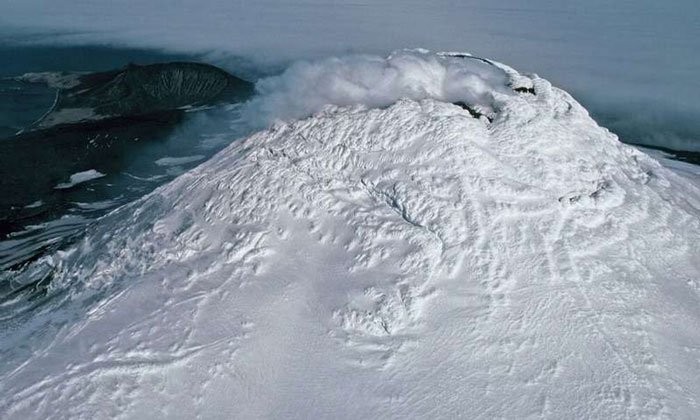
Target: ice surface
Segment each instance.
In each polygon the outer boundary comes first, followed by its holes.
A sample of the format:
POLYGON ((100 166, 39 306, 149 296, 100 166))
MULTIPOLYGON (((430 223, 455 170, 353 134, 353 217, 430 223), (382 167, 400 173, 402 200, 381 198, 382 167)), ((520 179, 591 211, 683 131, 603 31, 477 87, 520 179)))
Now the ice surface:
POLYGON ((58 89, 70 89, 80 84, 80 78, 82 73, 47 72, 30 72, 19 76, 14 77, 15 80, 28 83, 37 83, 44 84, 51 88, 58 89))
POLYGON ((25 206, 25 208, 37 208, 43 205, 43 201, 39 200, 36 201, 31 203, 25 206))
POLYGON ((676 173, 687 176, 690 180, 696 180, 700 179, 700 165, 686 162, 679 160, 668 153, 658 150, 641 147, 638 148, 657 160, 663 165, 671 169, 676 173))
MULTIPOLYGON (((491 105, 492 123, 437 95, 409 96, 385 107, 383 98, 370 105, 324 106, 307 119, 284 121, 226 148, 212 159, 139 200, 104 216, 75 246, 36 261, 23 272, 3 274, 17 285, 38 277, 51 279, 38 303, 22 293, 3 303, 0 333, 0 418, 368 418, 543 417, 556 418, 695 417, 700 409, 700 191, 695 178, 678 175, 598 126, 572 97, 540 78, 522 76, 503 67, 502 79, 491 78, 475 105, 491 105), (529 85, 536 94, 512 90, 529 85)), ((339 80, 332 62, 319 83, 339 80)), ((399 85, 424 86, 422 78, 401 77, 399 85)), ((464 59, 464 72, 473 71, 471 59, 464 59)), ((427 56, 428 64, 446 59, 427 56)), ((353 86, 345 92, 365 92, 353 86)))
POLYGON ((159 166, 176 166, 196 162, 204 159, 206 157, 203 155, 191 155, 193 156, 173 157, 164 157, 159 159, 155 161, 155 164, 159 166))
POLYGON ((76 173, 71 175, 69 181, 65 183, 61 183, 55 186, 56 189, 66 189, 71 188, 79 184, 95 179, 100 178, 106 175, 100 172, 92 169, 85 171, 76 173))

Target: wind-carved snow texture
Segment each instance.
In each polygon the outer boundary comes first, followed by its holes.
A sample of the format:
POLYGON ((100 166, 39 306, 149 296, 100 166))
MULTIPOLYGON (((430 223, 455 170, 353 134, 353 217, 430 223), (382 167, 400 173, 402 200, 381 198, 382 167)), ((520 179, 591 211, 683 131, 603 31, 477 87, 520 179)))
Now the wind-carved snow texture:
POLYGON ((695 417, 700 409, 700 260, 700 191, 691 179, 679 176, 598 126, 569 95, 537 77, 527 78, 504 67, 504 85, 488 94, 494 120, 475 118, 463 107, 432 99, 402 99, 383 109, 328 107, 307 119, 278 124, 228 147, 211 160, 140 200, 103 217, 76 247, 38 261, 25 272, 12 274, 15 284, 43 275, 51 278, 46 295, 30 301, 23 295, 4 303, 0 329, 1 391, 0 410, 3 418, 285 418, 525 418, 695 417))

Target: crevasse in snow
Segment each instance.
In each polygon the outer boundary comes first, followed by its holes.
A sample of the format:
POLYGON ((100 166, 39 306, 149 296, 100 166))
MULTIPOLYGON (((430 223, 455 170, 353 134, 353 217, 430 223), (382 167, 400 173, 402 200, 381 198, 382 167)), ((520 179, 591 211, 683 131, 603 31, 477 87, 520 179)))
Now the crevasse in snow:
MULTIPOLYGON (((691 177, 678 175, 636 149, 620 143, 567 94, 540 78, 524 76, 497 64, 501 79, 479 76, 466 57, 465 75, 490 81, 479 95, 460 94, 383 95, 382 89, 352 86, 349 91, 382 96, 377 101, 349 100, 325 107, 288 94, 253 104, 274 114, 286 100, 294 113, 280 116, 272 127, 233 144, 207 162, 147 196, 102 218, 75 247, 42 259, 10 279, 18 285, 44 275, 51 279, 45 296, 29 304, 25 295, 4 303, 0 343, 0 414, 16 418, 125 416, 139 418, 250 417, 509 417, 542 416, 558 418, 644 416, 692 417, 700 408, 700 260, 700 190, 691 177), (489 118, 476 118, 456 102, 481 109, 489 118)), ((399 73, 389 80, 413 93, 423 82, 399 73)), ((427 61, 459 66, 458 59, 434 57, 427 61)), ((272 92, 295 89, 283 84, 272 92)))

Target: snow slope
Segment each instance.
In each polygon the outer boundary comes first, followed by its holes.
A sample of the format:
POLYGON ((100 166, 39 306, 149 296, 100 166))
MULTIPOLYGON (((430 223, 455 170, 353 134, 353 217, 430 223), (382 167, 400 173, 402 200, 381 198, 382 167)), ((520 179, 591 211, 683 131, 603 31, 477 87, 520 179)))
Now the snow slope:
MULTIPOLYGON (((429 90, 388 105, 365 106, 361 95, 339 106, 327 106, 307 119, 284 121, 228 147, 214 158, 141 199, 102 218, 76 247, 38 261, 25 272, 6 274, 16 285, 45 275, 51 279, 45 295, 29 300, 23 293, 3 302, 0 323, 0 418, 437 418, 546 417, 550 418, 695 417, 700 411, 700 192, 693 178, 675 174, 597 125, 569 95, 537 77, 529 78, 498 64, 487 75, 473 69, 473 59, 427 57, 426 62, 463 63, 470 76, 449 100, 472 100, 464 105, 485 112, 481 118, 429 90)), ((404 78, 410 87, 423 86, 420 78, 404 78)))

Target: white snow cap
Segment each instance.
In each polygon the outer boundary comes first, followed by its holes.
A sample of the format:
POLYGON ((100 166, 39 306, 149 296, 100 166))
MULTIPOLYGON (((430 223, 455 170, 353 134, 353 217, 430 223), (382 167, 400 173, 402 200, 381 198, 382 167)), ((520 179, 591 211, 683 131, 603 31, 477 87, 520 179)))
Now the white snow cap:
POLYGON ((257 104, 269 115, 307 115, 328 104, 365 106, 337 108, 300 120, 281 123, 230 145, 213 158, 139 200, 114 211, 89 228, 84 239, 65 250, 32 262, 24 271, 5 274, 9 285, 47 284, 43 295, 25 286, 2 305, 0 325, 0 418, 109 418, 695 418, 700 409, 700 190, 691 175, 678 175, 597 125, 571 96, 539 78, 523 79, 511 70, 473 59, 401 52, 388 58, 352 57, 302 64, 260 85, 265 96, 257 104), (448 102, 465 99, 498 112, 492 123, 448 102), (532 84, 523 92, 512 92, 517 81, 532 84))
POLYGON ((314 61, 303 61, 292 65, 281 75, 267 78, 258 82, 257 89, 260 96, 252 101, 249 109, 252 117, 268 122, 278 119, 285 120, 307 117, 331 105, 342 106, 361 105, 371 108, 386 107, 401 99, 423 100, 428 99, 450 102, 464 102, 486 115, 493 114, 499 95, 514 94, 510 85, 512 71, 504 66, 463 53, 451 53, 435 54, 423 49, 400 50, 387 57, 364 55, 337 57, 314 61))

